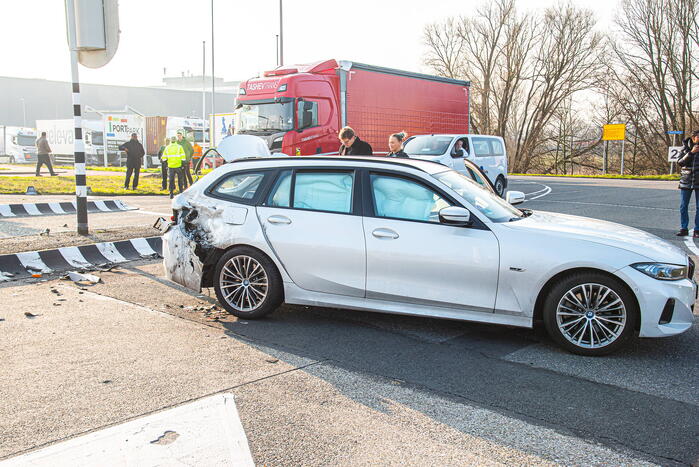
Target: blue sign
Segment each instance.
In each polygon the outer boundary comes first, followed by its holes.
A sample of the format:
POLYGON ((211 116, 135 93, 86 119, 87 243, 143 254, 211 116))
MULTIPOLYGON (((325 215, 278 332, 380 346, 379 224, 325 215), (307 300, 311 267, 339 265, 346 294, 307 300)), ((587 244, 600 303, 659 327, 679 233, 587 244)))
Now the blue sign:
POLYGON ((670 130, 672 131, 667 131, 667 134, 681 134, 685 133, 683 131, 675 130, 670 130))

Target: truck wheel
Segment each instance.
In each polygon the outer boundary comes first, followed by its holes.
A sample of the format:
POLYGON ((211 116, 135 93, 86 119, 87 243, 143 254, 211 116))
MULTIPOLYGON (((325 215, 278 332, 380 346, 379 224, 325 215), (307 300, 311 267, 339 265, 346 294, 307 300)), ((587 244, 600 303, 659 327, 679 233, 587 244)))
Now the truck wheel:
POLYGON ((230 313, 241 318, 252 319, 259 318, 275 310, 283 302, 283 294, 282 279, 275 265, 267 256, 252 248, 243 246, 234 248, 226 252, 219 260, 216 266, 214 278, 214 285, 216 296, 223 307, 230 313))
POLYGON ((590 356, 599 356, 611 353, 622 347, 633 336, 639 317, 638 307, 632 294, 620 280, 596 272, 584 272, 570 275, 559 280, 551 289, 544 303, 544 323, 548 333, 558 345, 575 354, 590 356))
POLYGON ((498 196, 503 197, 505 189, 505 182, 503 177, 502 176, 498 176, 494 184, 494 187, 496 192, 498 196))

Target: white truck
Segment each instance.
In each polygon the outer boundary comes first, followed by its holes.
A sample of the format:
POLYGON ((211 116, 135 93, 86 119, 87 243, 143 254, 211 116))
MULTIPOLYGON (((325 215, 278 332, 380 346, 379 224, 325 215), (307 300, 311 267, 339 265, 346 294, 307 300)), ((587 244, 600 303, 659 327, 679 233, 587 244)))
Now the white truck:
MULTIPOLYGON (((56 119, 52 120, 37 120, 37 130, 38 134, 44 131, 47 133, 47 139, 52 151, 53 159, 56 164, 72 164, 74 159, 74 123, 73 119, 56 119)), ((101 120, 87 120, 83 119, 82 125, 86 162, 89 165, 103 165, 104 161, 103 157, 104 151, 103 124, 101 120)))
POLYGON ((37 135, 36 130, 32 128, 11 126, 0 126, 0 162, 13 163, 35 163, 37 159, 36 144, 37 135))

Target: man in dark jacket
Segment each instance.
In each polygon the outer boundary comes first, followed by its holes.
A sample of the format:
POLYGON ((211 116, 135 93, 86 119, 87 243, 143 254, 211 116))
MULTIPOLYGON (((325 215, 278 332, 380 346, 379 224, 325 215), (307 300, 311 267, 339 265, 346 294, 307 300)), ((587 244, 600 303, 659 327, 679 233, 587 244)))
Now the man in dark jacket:
POLYGON ((48 143, 46 136, 46 132, 42 132, 40 138, 38 138, 36 142, 37 150, 37 155, 36 176, 40 176, 40 169, 42 165, 46 165, 52 177, 58 175, 53 171, 52 162, 51 164, 50 154, 52 151, 48 143))
POLYGON ((191 160, 193 155, 194 149, 190 143, 184 135, 182 131, 177 131, 177 141, 183 149, 186 155, 186 159, 181 168, 183 175, 184 187, 187 188, 187 186, 192 185, 193 181, 190 168, 191 160))
POLYGON ((681 228, 676 236, 687 236, 689 220, 688 210, 692 195, 695 194, 695 199, 697 203, 697 210, 695 214, 695 218, 693 238, 699 238, 699 130, 693 132, 692 136, 684 141, 684 147, 678 161, 681 176, 679 185, 681 196, 680 212, 681 228))
POLYGON ((137 189, 140 171, 140 170, 145 152, 142 144, 138 141, 136 133, 132 133, 131 138, 129 141, 119 146, 119 150, 127 152, 127 168, 125 182, 125 189, 128 189, 132 173, 133 173, 133 190, 137 189))
POLYGON ((363 141, 357 136, 352 128, 347 126, 341 129, 338 136, 341 143, 339 150, 339 155, 345 155, 349 156, 354 155, 373 155, 372 147, 367 142, 363 141))

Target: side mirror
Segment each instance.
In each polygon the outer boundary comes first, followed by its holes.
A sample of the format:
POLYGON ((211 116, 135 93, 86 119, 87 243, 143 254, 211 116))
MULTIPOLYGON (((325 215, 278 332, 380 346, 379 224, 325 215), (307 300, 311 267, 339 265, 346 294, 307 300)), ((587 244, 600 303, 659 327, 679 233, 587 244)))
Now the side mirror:
POLYGON ((470 211, 462 207, 454 206, 450 206, 444 208, 439 211, 439 217, 440 223, 452 225, 462 226, 466 226, 471 224, 470 211))
POLYGON ((452 152, 451 157, 454 158, 463 158, 464 156, 464 151, 463 149, 459 149, 454 152, 452 152))
POLYGON ((525 195, 523 192, 517 191, 508 191, 505 199, 509 204, 514 205, 520 204, 524 202, 525 200, 525 195))

